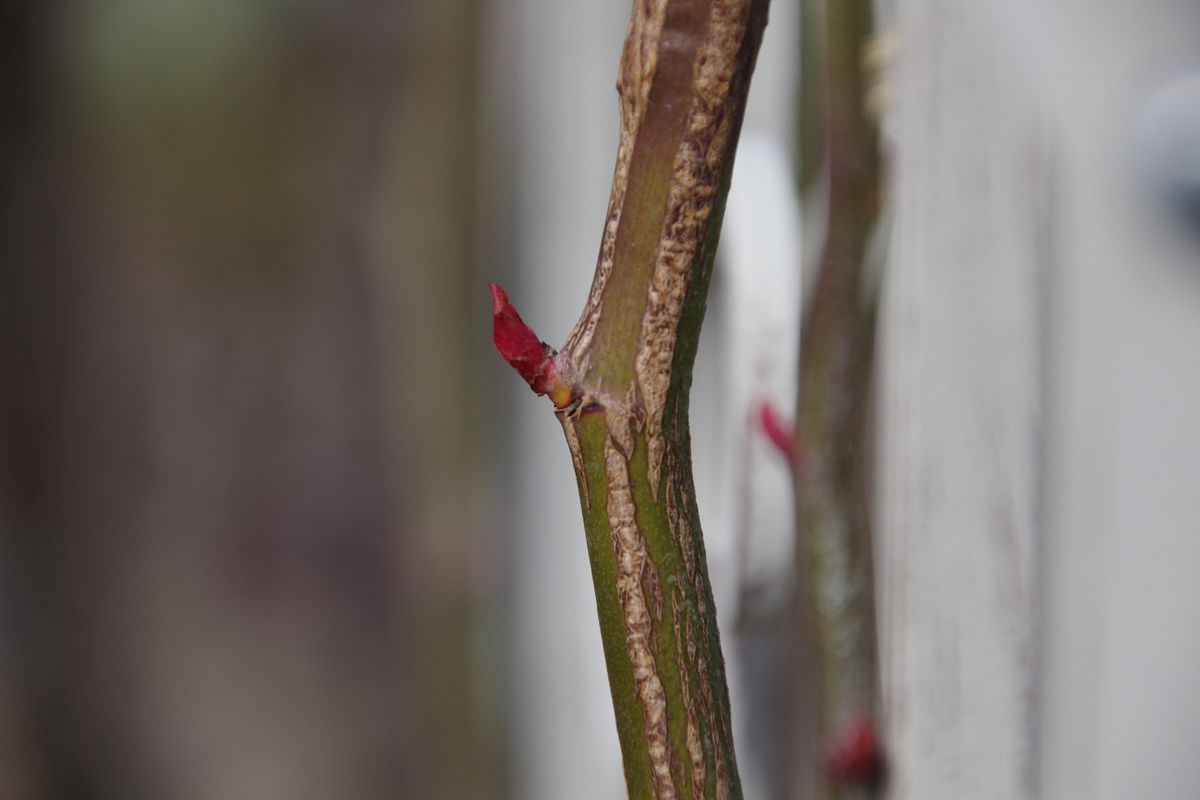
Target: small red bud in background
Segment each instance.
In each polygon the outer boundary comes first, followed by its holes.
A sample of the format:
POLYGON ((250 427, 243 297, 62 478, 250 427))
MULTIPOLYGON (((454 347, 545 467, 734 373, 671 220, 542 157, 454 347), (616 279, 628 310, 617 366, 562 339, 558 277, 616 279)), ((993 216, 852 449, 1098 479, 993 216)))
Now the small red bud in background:
POLYGON ((757 419, 759 429, 786 460, 793 469, 798 468, 800 455, 797 449, 793 426, 785 420, 771 401, 765 400, 759 404, 757 419))
POLYGON ((824 765, 831 775, 842 782, 872 784, 881 779, 884 767, 884 759, 874 724, 869 718, 860 718, 843 727, 831 742, 824 755, 824 765))
POLYGON ((509 301, 506 292, 495 283, 489 282, 493 308, 493 335, 496 349, 525 380, 537 395, 548 395, 557 408, 563 408, 570 404, 573 392, 559 374, 555 350, 540 340, 533 330, 525 324, 516 310, 509 301))

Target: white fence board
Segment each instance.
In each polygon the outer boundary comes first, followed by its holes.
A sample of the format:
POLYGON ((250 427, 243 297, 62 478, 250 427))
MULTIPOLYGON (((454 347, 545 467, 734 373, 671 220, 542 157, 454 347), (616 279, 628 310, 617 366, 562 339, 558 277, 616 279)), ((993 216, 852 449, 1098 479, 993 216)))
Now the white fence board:
POLYGON ((899 6, 900 59, 894 84, 896 153, 895 232, 886 277, 880 353, 880 469, 876 525, 884 695, 894 798, 1017 798, 1031 796, 1034 765, 1031 735, 1034 585, 1040 454, 1042 295, 1045 269, 1038 193, 1047 189, 1043 156, 1020 99, 1006 86, 993 49, 967 9, 943 2, 912 2, 899 6))
POLYGON ((881 320, 877 526, 884 687, 894 798, 1190 798, 1200 790, 1200 690, 1192 676, 1200 673, 1200 491, 1200 238, 1181 235, 1143 192, 1135 135, 1140 111, 1154 88, 1180 73, 1200 71, 1200 6, 1182 0, 963 4, 946 0, 898 2, 899 61, 893 73, 896 223, 881 320))

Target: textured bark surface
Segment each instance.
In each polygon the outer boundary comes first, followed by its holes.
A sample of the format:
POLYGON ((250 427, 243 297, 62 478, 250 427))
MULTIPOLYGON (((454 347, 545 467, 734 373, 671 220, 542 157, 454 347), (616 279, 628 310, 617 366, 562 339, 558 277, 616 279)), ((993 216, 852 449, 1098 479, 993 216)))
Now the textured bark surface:
POLYGON ((749 82, 766 18, 767 0, 639 0, 635 3, 618 81, 621 109, 620 141, 611 197, 594 283, 581 318, 558 357, 558 365, 573 390, 574 403, 559 412, 578 476, 601 629, 629 793, 634 798, 740 797, 724 669, 693 488, 687 415, 688 391, 715 248, 749 82))

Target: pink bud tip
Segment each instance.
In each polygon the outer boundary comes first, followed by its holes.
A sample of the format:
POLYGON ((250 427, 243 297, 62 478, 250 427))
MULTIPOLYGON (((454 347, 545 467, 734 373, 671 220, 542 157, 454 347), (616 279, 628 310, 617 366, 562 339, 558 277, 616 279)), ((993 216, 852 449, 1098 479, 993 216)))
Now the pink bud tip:
POLYGON ((493 304, 493 314, 498 315, 506 306, 510 305, 507 295, 503 288, 493 282, 488 282, 493 304))
POLYGON ((874 783, 882 777, 884 761, 882 752, 874 724, 870 719, 863 717, 843 727, 832 741, 825 754, 824 765, 831 775, 841 781, 849 783, 874 783))
POLYGON ((793 426, 786 422, 773 403, 767 400, 759 404, 758 415, 758 423, 759 429, 793 468, 797 467, 799 462, 799 455, 796 444, 793 426))

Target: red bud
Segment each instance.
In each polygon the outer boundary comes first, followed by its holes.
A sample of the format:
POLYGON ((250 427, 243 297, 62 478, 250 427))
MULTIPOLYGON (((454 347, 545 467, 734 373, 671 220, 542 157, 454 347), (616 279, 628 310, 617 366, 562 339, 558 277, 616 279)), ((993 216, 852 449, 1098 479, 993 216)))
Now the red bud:
POLYGON ((798 467, 799 459, 793 426, 785 421, 775 406, 769 401, 764 401, 759 405, 758 424, 761 431, 793 468, 798 467))
POLYGON ((555 350, 540 340, 531 328, 525 324, 514 307, 510 304, 507 295, 503 289, 494 283, 489 282, 493 306, 493 335, 496 349, 527 382, 537 395, 549 394, 556 407, 563 408, 571 402, 571 388, 560 378, 555 350))
POLYGON ((837 779, 849 783, 874 783, 881 778, 884 765, 883 755, 873 722, 868 718, 860 718, 845 726, 832 741, 825 755, 824 762, 827 770, 837 779))

